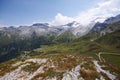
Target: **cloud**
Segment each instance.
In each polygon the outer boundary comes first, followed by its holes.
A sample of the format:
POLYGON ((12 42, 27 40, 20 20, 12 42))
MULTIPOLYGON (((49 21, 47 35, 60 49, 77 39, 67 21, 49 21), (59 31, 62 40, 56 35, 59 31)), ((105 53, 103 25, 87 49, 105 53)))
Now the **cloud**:
POLYGON ((62 25, 73 21, 73 18, 72 18, 65 16, 64 16, 60 13, 58 13, 55 17, 55 18, 51 23, 51 24, 58 25, 62 25))
POLYGON ((81 23, 83 25, 87 25, 88 24, 93 20, 97 18, 99 20, 96 20, 102 22, 108 17, 110 17, 115 15, 120 14, 120 0, 107 0, 106 2, 106 0, 102 2, 97 3, 99 4, 93 5, 95 6, 82 12, 78 15, 74 17, 69 17, 65 16, 60 13, 58 13, 55 17, 55 18, 51 23, 51 24, 56 25, 62 25, 72 21, 77 21, 81 23))
POLYGON ((97 4, 97 6, 90 9, 88 9, 88 10, 83 12, 79 15, 78 16, 76 19, 78 21, 82 23, 82 24, 87 23, 88 23, 93 20, 97 18, 98 17, 100 17, 104 19, 102 20, 103 22, 105 18, 106 19, 108 17, 109 17, 113 16, 119 12, 120 12, 120 7, 119 3, 120 5, 120 0, 107 0, 109 1, 105 1, 97 4))

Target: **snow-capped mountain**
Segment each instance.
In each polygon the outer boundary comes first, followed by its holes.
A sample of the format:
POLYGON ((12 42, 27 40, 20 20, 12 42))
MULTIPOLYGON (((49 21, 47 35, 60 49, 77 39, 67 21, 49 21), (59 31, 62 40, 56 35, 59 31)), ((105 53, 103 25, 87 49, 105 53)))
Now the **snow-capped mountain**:
POLYGON ((114 17, 111 17, 107 19, 102 23, 98 22, 96 23, 95 24, 89 32, 88 35, 90 36, 92 41, 98 38, 107 34, 108 33, 110 33, 120 30, 120 15, 118 15, 114 17))
POLYGON ((120 14, 114 17, 111 17, 105 20, 104 23, 108 24, 112 24, 112 23, 120 21, 120 14))
POLYGON ((10 27, 6 28, 8 27, 0 28, 0 31, 10 35, 14 33, 16 33, 20 36, 18 37, 32 37, 30 36, 34 33, 36 33, 37 36, 47 36, 48 34, 51 35, 56 35, 56 36, 61 34, 64 33, 64 32, 69 30, 70 31, 76 36, 81 36, 85 34, 91 29, 88 27, 92 25, 87 26, 83 26, 79 23, 75 21, 70 23, 69 23, 65 25, 57 26, 52 26, 47 23, 36 23, 30 26, 24 26, 14 27, 10 27))
POLYGON ((31 37, 34 32, 37 36, 47 36, 48 34, 55 35, 59 34, 59 32, 63 30, 63 28, 53 27, 49 26, 49 24, 47 23, 37 23, 35 24, 34 24, 30 26, 26 26, 12 27, 4 27, 0 28, 0 33, 3 34, 4 33, 5 34, 9 34, 10 35, 15 33, 19 35, 19 37, 31 37))
POLYGON ((111 17, 107 19, 102 23, 98 22, 95 24, 91 30, 92 31, 101 32, 102 31, 106 31, 104 30, 109 31, 108 33, 113 31, 115 29, 112 29, 116 27, 112 27, 108 25, 115 23, 119 23, 120 19, 120 15, 118 15, 114 17, 111 17))
POLYGON ((64 27, 64 32, 69 30, 70 31, 76 36, 79 37, 84 35, 88 33, 91 28, 94 24, 92 21, 89 25, 85 26, 80 24, 79 22, 74 21, 65 25, 62 25, 63 29, 64 27))
POLYGON ((31 37, 34 32, 37 36, 42 36, 55 35, 57 36, 69 30, 70 31, 76 36, 78 37, 82 36, 86 34, 90 31, 100 31, 106 28, 108 24, 110 24, 114 23, 118 21, 120 21, 120 15, 118 15, 114 17, 111 17, 107 19, 102 23, 99 22, 102 21, 106 18, 101 18, 99 17, 92 21, 91 22, 90 24, 85 26, 80 24, 79 22, 75 21, 74 21, 70 23, 64 24, 66 25, 54 26, 50 25, 47 23, 36 23, 32 25, 28 26, 24 26, 14 27, 13 26, 9 27, 1 27, 0 30, 1 35, 4 34, 4 35, 8 35, 10 36, 15 34, 16 35, 20 37, 31 37))

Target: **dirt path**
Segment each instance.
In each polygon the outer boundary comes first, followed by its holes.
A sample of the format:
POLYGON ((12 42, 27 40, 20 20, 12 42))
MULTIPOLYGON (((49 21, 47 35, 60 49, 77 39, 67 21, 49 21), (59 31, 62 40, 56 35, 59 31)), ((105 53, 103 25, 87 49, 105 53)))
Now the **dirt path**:
POLYGON ((99 61, 104 62, 105 62, 105 59, 101 56, 102 54, 111 55, 116 55, 120 56, 120 54, 116 53, 112 53, 102 52, 97 53, 99 54, 95 54, 98 56, 99 60, 99 61))

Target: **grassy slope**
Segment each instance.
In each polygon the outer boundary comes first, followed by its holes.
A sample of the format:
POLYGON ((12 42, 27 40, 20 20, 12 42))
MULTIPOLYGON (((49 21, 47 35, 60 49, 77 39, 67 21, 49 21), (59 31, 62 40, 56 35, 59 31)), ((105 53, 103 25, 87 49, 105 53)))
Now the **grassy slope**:
POLYGON ((75 40, 75 37, 72 32, 68 30, 69 31, 66 31, 58 36, 53 40, 54 43, 58 43, 69 42, 73 40, 74 38, 75 40))
MULTIPOLYGON (((43 50, 42 51, 46 54, 57 54, 55 53, 59 54, 57 53, 66 54, 77 54, 89 56, 93 56, 93 57, 97 58, 96 54, 100 52, 107 52, 114 53, 112 52, 116 53, 120 53, 120 31, 115 31, 115 32, 108 34, 94 41, 90 41, 89 37, 88 36, 84 36, 78 39, 75 39, 74 41, 66 43, 56 44, 58 45, 47 46, 43 47, 43 50)), ((109 61, 112 65, 114 61, 114 64, 118 64, 119 65, 117 62, 119 62, 120 60, 118 61, 118 58, 117 58, 112 62, 111 62, 112 58, 111 61, 110 58, 111 58, 113 57, 109 57, 109 58, 108 62, 109 61)), ((106 56, 105 58, 107 58, 106 56)))
MULTIPOLYGON (((115 50, 116 48, 116 52, 118 50, 119 53, 120 45, 120 30, 119 30, 117 31, 116 31, 112 33, 106 35, 96 40, 96 42, 100 43, 101 45, 105 45, 112 46, 115 50)), ((112 49, 111 48, 111 50, 112 50, 112 49)))
MULTIPOLYGON (((28 63, 31 65, 27 65, 23 67, 22 67, 21 71, 24 71, 29 73, 30 74, 35 72, 40 67, 46 65, 44 69, 45 69, 45 72, 38 74, 32 78, 34 79, 32 80, 36 80, 39 77, 47 78, 48 77, 52 78, 52 77, 56 76, 61 80, 62 76, 63 78, 63 72, 64 74, 67 70, 70 71, 75 67, 83 62, 85 62, 85 63, 81 65, 81 70, 79 71, 82 77, 86 80, 95 80, 95 79, 100 77, 100 75, 102 75, 106 78, 104 79, 108 80, 110 79, 105 79, 107 78, 105 74, 99 73, 98 73, 94 67, 94 65, 92 61, 94 59, 86 58, 85 56, 77 55, 69 55, 65 54, 65 55, 58 54, 56 55, 44 55, 40 56, 36 55, 35 57, 35 55, 30 58, 27 59, 23 61, 20 59, 13 59, 1 64, 0 65, 0 76, 2 76, 9 72, 13 71, 19 67, 21 65, 23 65, 28 63), (29 59, 48 59, 48 61, 47 62, 42 64, 43 63, 39 64, 34 61, 27 62, 25 61, 29 59), (11 66, 14 64, 19 63, 17 62, 22 62, 16 66, 11 66), (53 65, 57 67, 52 67, 51 66, 51 65, 55 64, 53 65)), ((104 63, 100 63, 98 64, 105 65, 105 66, 101 68, 104 68, 110 70, 112 74, 112 71, 114 71, 114 73, 120 74, 119 71, 119 67, 113 67, 104 63)), ((20 74, 22 73, 17 73, 20 74)), ((45 80, 47 79, 42 79, 45 80)), ((119 75, 118 76, 119 78, 119 75)))
MULTIPOLYGON (((29 55, 36 55, 35 53, 37 53, 37 55, 42 54, 42 53, 47 54, 60 54, 58 53, 63 54, 77 54, 89 56, 94 56, 92 57, 99 58, 96 55, 97 53, 102 52, 109 52, 120 53, 120 31, 116 31, 112 33, 111 33, 99 38, 98 39, 94 41, 90 41, 90 38, 92 38, 88 35, 86 35, 80 38, 76 39, 71 42, 62 43, 60 42, 61 43, 54 45, 41 47, 43 48, 39 50, 41 51, 39 52, 35 52, 29 55)), ((67 37, 71 36, 72 35, 69 31, 65 33, 61 36, 57 36, 59 37, 56 39, 60 40, 67 37), (67 36, 68 35, 70 36, 67 36)), ((118 59, 114 62, 116 63, 116 62, 118 59)), ((112 58, 111 56, 109 59, 112 58)), ((111 62, 110 59, 109 62, 111 62)), ((74 37, 73 35, 72 37, 74 37)))
POLYGON ((108 34, 100 38, 95 41, 90 41, 88 37, 84 36, 71 42, 67 43, 63 43, 51 46, 47 46, 43 48, 45 53, 49 54, 50 53, 93 53, 104 52, 102 51, 107 52, 120 52, 119 48, 120 49, 119 45, 120 41, 119 42, 120 35, 119 37, 120 32, 118 31, 116 31, 116 32, 108 34))

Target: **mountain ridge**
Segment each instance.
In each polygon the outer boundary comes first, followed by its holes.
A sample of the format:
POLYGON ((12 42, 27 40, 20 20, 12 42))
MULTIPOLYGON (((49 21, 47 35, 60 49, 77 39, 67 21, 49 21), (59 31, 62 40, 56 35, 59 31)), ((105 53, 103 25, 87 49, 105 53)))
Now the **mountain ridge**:
MULTIPOLYGON (((120 29, 120 22, 116 22, 109 24, 104 23, 106 22, 101 23, 97 22, 96 24, 93 22, 89 25, 85 27, 83 26, 79 23, 74 21, 74 22, 65 25, 57 26, 52 26, 46 23, 36 23, 30 26, 23 26, 17 27, 17 28, 12 26, 7 28, 6 27, 0 28, 0 46, 1 56, 10 52, 14 52, 13 51, 17 53, 21 51, 30 50, 41 47, 43 45, 49 45, 58 43, 62 41, 62 43, 66 42, 70 42, 74 40, 75 39, 80 37, 81 39, 86 40, 94 41, 99 38, 107 34, 107 33, 111 33, 115 31, 120 29), (114 27, 115 26, 117 27, 114 27)), ((102 46, 97 45, 97 49, 101 47, 102 46)), ((96 43, 95 44, 96 46, 96 43)))

